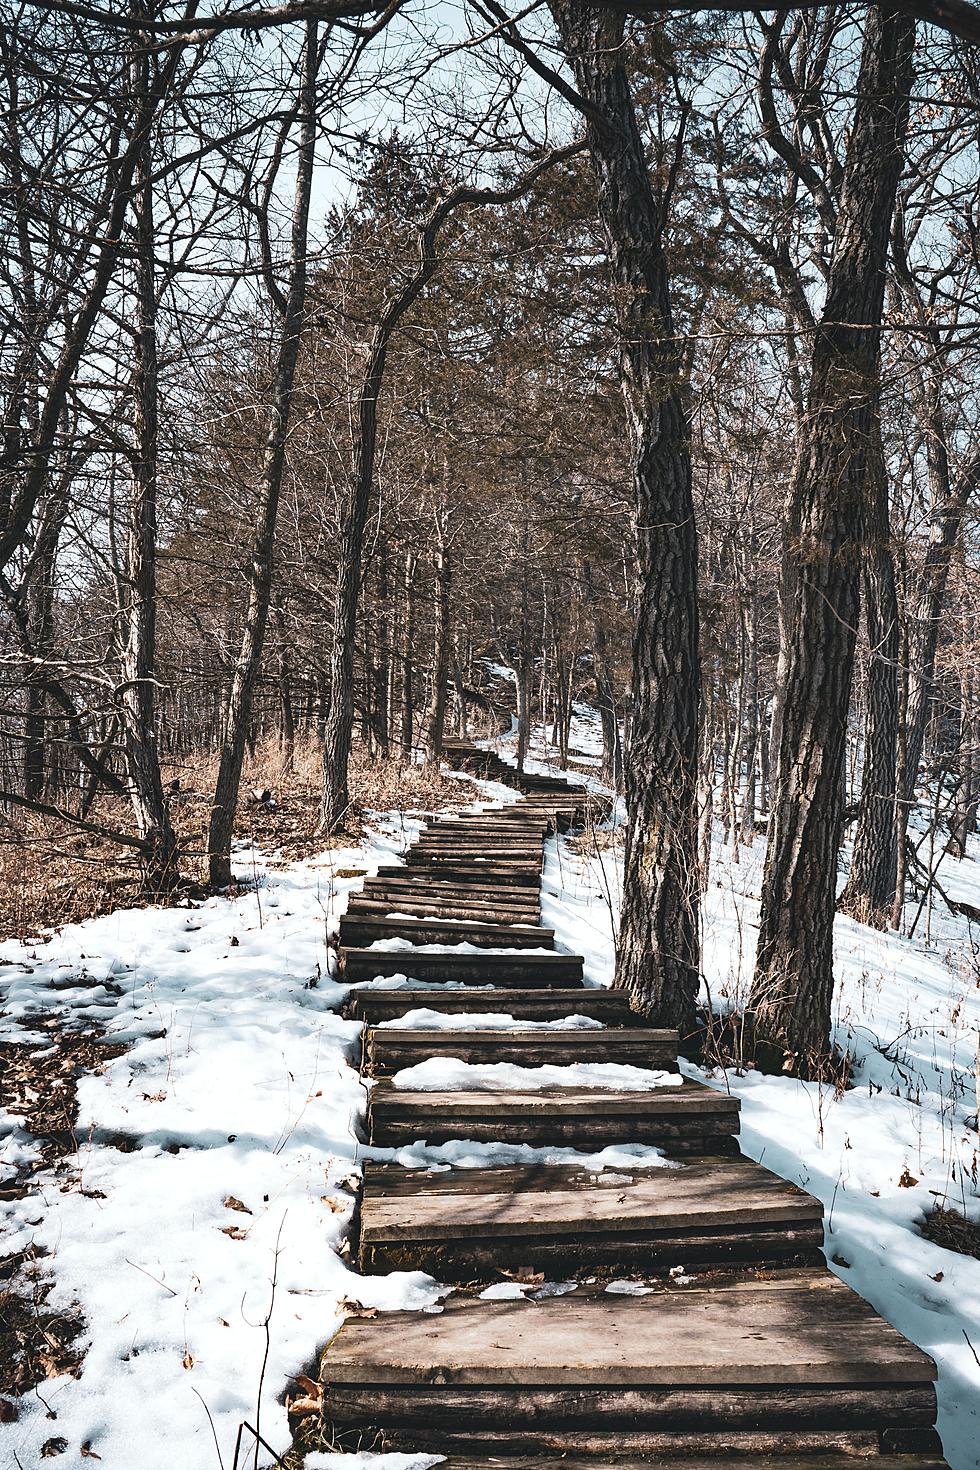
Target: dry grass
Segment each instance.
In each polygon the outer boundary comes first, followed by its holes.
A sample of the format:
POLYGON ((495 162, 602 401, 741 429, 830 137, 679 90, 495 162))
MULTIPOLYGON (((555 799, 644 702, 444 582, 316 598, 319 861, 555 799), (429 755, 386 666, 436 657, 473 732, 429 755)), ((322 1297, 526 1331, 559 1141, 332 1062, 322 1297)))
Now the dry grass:
POLYGON ((954 1208, 938 1205, 926 1216, 921 1233, 930 1241, 946 1249, 980 1260, 980 1223, 970 1220, 954 1208))
MULTIPOLYGON (((236 839, 250 842, 291 862, 358 839, 363 831, 363 812, 396 809, 412 814, 457 808, 473 799, 473 787, 430 769, 393 760, 375 761, 356 749, 351 768, 352 809, 344 830, 329 838, 317 834, 320 802, 320 765, 318 749, 312 741, 296 744, 292 770, 287 769, 276 741, 262 742, 245 764, 236 824, 236 839), (254 800, 253 791, 266 789, 273 798, 268 804, 254 800)), ((100 837, 28 812, 16 812, 11 820, 0 819, 0 938, 38 938, 46 931, 144 900, 137 861, 131 851, 100 837)), ((206 836, 215 768, 214 755, 207 753, 176 764, 165 772, 166 780, 180 782, 172 800, 173 821, 180 841, 182 874, 199 885, 205 877, 206 836)), ((132 832, 132 815, 125 800, 105 797, 90 814, 91 820, 119 832, 132 832)))

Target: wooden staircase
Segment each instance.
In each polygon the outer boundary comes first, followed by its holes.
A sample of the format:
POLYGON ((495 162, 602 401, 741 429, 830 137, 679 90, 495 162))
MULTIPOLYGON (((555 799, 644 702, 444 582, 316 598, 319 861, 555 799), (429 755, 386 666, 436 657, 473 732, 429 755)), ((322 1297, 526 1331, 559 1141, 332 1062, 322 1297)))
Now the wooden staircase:
MULTIPOLYGON (((459 1287, 440 1311, 350 1317, 322 1357, 325 1414, 338 1447, 440 1453, 452 1470, 502 1463, 503 1470, 635 1469, 680 1458, 694 1470, 759 1470, 778 1457, 780 1470, 841 1470, 860 1457, 879 1470, 939 1470, 943 1463, 935 1427, 934 1364, 824 1267, 822 1208, 816 1199, 738 1153, 738 1100, 677 1075, 677 1033, 650 1028, 618 994, 584 987, 582 958, 558 952, 553 931, 540 927, 538 888, 545 835, 589 817, 590 797, 569 784, 538 776, 521 802, 501 810, 437 822, 425 831, 405 864, 366 881, 340 926, 341 970, 353 984, 346 1012, 364 1023, 363 1070, 372 1077, 367 1140, 378 1147, 456 1140, 572 1148, 582 1161, 449 1169, 367 1164, 360 1210, 358 1261, 362 1273, 420 1269, 459 1287), (453 1059, 485 1068, 615 1064, 663 1071, 664 1085, 637 1091, 588 1085, 507 1088, 486 1072, 473 1090, 431 1091, 398 1086, 396 1074, 430 1058, 453 1059), (666 1157, 600 1169, 585 1156, 605 1146, 657 1145, 666 1157), (418 1010, 474 1018, 455 1029, 399 1021, 418 1010), (521 1299, 483 1299, 485 1287, 514 1281, 528 1285, 521 1299), (409 979, 400 989, 371 989, 371 979, 398 974, 409 979), (478 1021, 512 1017, 498 1029, 478 1021)), ((452 762, 511 785, 523 779, 491 753, 460 745, 448 754, 452 762)))

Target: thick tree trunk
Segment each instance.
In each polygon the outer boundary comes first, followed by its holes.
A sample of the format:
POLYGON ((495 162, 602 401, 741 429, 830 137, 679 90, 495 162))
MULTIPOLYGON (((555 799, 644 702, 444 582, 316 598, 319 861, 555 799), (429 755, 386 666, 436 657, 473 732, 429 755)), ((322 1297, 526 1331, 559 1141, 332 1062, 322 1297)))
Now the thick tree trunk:
POLYGON ((283 476, 294 379, 304 321, 307 277, 307 243, 316 131, 316 82, 318 59, 317 21, 307 21, 299 104, 299 144, 292 221, 288 288, 283 307, 250 567, 247 604, 243 632, 224 715, 217 776, 208 836, 209 879, 214 887, 225 887, 232 881, 231 842, 246 745, 249 739, 254 692, 260 669, 272 587, 275 532, 283 476))
POLYGON ((143 103, 138 126, 143 137, 135 193, 136 363, 134 390, 134 458, 125 575, 120 602, 121 682, 118 700, 130 795, 139 834, 143 840, 142 861, 145 881, 155 892, 168 888, 177 877, 177 844, 161 774, 155 728, 156 562, 158 459, 158 373, 157 366, 155 248, 150 122, 152 115, 149 53, 144 51, 132 64, 134 93, 143 103))
POLYGON ((894 562, 891 545, 888 480, 876 409, 867 463, 868 521, 864 573, 866 621, 869 646, 863 774, 851 869, 838 907, 864 921, 884 929, 894 903, 896 876, 896 771, 898 728, 899 617, 894 562))
POLYGON ((551 0, 551 8, 580 93, 587 102, 586 131, 614 283, 620 331, 622 382, 635 474, 638 584, 633 649, 633 704, 625 783, 627 817, 623 896, 615 981, 652 1020, 691 1029, 698 984, 698 919, 699 875, 697 831, 699 659, 698 650, 697 546, 692 495, 688 428, 682 391, 682 371, 672 321, 669 275, 664 251, 662 202, 654 198, 624 60, 622 17, 569 0, 551 0))
POLYGON ((762 896, 757 963, 750 999, 758 1039, 769 1055, 784 1053, 788 1068, 816 1071, 828 1053, 833 985, 833 925, 842 813, 842 776, 859 600, 861 542, 865 524, 865 470, 877 401, 881 322, 889 227, 902 163, 915 24, 907 15, 875 7, 868 11, 853 126, 848 143, 826 306, 814 343, 810 390, 794 476, 801 513, 791 656, 786 676, 774 795, 762 896))

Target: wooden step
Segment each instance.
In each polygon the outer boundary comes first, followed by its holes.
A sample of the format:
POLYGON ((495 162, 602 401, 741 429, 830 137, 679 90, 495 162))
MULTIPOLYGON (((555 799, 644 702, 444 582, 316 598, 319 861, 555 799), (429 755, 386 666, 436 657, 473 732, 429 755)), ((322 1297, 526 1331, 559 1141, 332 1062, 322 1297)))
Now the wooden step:
POLYGON ((675 1070, 677 1065, 677 1032, 670 1030, 631 1029, 606 1031, 590 1028, 554 1030, 533 1029, 521 1030, 369 1028, 364 1039, 364 1059, 373 1076, 387 1076, 432 1057, 450 1057, 474 1064, 510 1063, 527 1067, 547 1065, 561 1066, 585 1062, 614 1062, 644 1068, 675 1070))
MULTIPOLYGON (((443 1460, 437 1470, 518 1470, 654 1470, 649 1461, 616 1457, 581 1458, 513 1455, 500 1460, 488 1460, 486 1455, 474 1458, 454 1454, 443 1460)), ((768 1457, 738 1456, 721 1451, 717 1456, 706 1458, 697 1456, 685 1457, 678 1470, 774 1470, 773 1460, 768 1457)), ((813 1455, 786 1454, 778 1459, 778 1470, 859 1470, 852 1456, 839 1454, 813 1455)), ((936 1456, 876 1454, 867 1463, 867 1470, 949 1470, 948 1462, 936 1456)), ((338 1462, 338 1470, 343 1470, 342 1462, 338 1462)))
POLYGON ((396 990, 359 989, 351 991, 344 1005, 345 1015, 369 1024, 377 1024, 419 1009, 458 1014, 509 1014, 520 1020, 552 1020, 578 1013, 599 1020, 607 1027, 626 1027, 642 1024, 621 993, 588 988, 533 990, 511 989, 476 990, 463 988, 415 989, 406 987, 396 990))
POLYGON ((399 893, 413 897, 452 900, 482 904, 498 909, 509 907, 527 908, 540 905, 540 888, 532 886, 510 886, 502 887, 491 884, 466 881, 460 882, 444 873, 412 867, 405 869, 406 878, 382 877, 365 879, 361 892, 365 898, 376 899, 399 893))
POLYGON ((390 951, 367 948, 342 948, 339 952, 340 968, 347 983, 400 974, 427 982, 454 982, 471 985, 491 985, 512 988, 567 987, 581 982, 583 973, 582 957, 559 954, 502 954, 489 951, 482 953, 444 953, 406 949, 390 951))
POLYGON ((418 845, 405 852, 406 863, 411 866, 423 864, 434 867, 466 866, 488 871, 500 870, 506 874, 513 870, 526 871, 539 879, 541 863, 539 854, 521 851, 507 852, 490 852, 480 844, 466 850, 451 847, 445 850, 418 845))
POLYGON ((540 867, 529 865, 519 867, 506 867, 484 863, 469 863, 440 868, 434 865, 424 872, 417 864, 410 867, 402 865, 381 865, 377 870, 377 878, 403 877, 415 877, 422 882, 430 881, 430 874, 438 878, 445 877, 454 884, 473 883, 487 887, 540 888, 540 867))
POLYGON ((537 818, 533 826, 513 820, 506 823, 476 824, 457 822, 440 823, 424 829, 418 841, 484 843, 491 846, 520 844, 532 848, 540 848, 545 839, 544 822, 537 818))
POLYGON ((587 1288, 559 1298, 499 1302, 450 1297, 441 1314, 393 1313, 348 1320, 323 1356, 324 1415, 339 1432, 369 1429, 383 1432, 387 1448, 437 1452, 677 1455, 846 1453, 871 1456, 898 1444, 936 1455, 934 1363, 875 1314, 870 1306, 824 1269, 774 1272, 770 1279, 663 1288, 647 1296, 618 1296, 587 1288))
POLYGON ((413 1091, 395 1088, 389 1081, 379 1081, 371 1091, 368 1112, 369 1141, 385 1148, 420 1141, 435 1145, 456 1139, 538 1145, 563 1145, 590 1152, 608 1145, 633 1142, 657 1146, 678 1154, 737 1153, 738 1100, 695 1082, 643 1091, 620 1092, 596 1088, 554 1088, 537 1091, 413 1091))
POLYGON ((435 918, 408 918, 362 917, 349 912, 342 917, 339 930, 340 944, 345 947, 367 947, 377 941, 392 938, 404 938, 421 945, 434 944, 457 945, 465 942, 482 948, 548 950, 554 948, 554 930, 537 926, 506 924, 493 924, 477 921, 458 922, 435 918))
POLYGON ((432 896, 412 897, 402 893, 377 898, 372 895, 353 894, 348 903, 347 914, 362 917, 384 917, 393 913, 419 918, 433 917, 478 923, 492 923, 507 925, 536 925, 540 915, 539 905, 529 903, 521 907, 499 903, 452 900, 432 896))
POLYGON ((420 1269, 443 1281, 494 1280, 497 1274, 530 1269, 552 1279, 576 1278, 598 1269, 647 1275, 683 1268, 781 1261, 820 1264, 823 1210, 818 1200, 747 1159, 696 1158, 681 1167, 596 1171, 566 1166, 521 1166, 440 1172, 373 1164, 366 1165, 360 1220, 359 1268, 365 1272, 420 1269))

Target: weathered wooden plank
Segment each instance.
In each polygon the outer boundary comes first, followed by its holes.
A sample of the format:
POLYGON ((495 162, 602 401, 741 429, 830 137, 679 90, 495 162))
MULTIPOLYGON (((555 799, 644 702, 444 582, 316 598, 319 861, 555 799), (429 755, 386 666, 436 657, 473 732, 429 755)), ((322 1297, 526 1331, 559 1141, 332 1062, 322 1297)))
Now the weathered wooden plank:
POLYGON ((433 1144, 463 1137, 475 1141, 567 1145, 583 1149, 616 1143, 641 1142, 679 1152, 713 1153, 734 1151, 739 1122, 737 1100, 687 1081, 680 1087, 663 1087, 643 1092, 614 1092, 609 1090, 561 1088, 529 1092, 412 1092, 381 1081, 372 1090, 367 1117, 371 1142, 379 1146, 393 1146, 423 1140, 433 1144))
POLYGON ((820 1220, 823 1212, 820 1201, 746 1158, 730 1164, 705 1159, 692 1166, 639 1170, 630 1175, 614 1169, 600 1173, 562 1167, 537 1170, 533 1188, 524 1188, 527 1171, 510 1170, 503 1181, 498 1170, 454 1170, 437 1191, 425 1176, 414 1175, 414 1192, 402 1188, 388 1194, 386 1186, 394 1171, 368 1167, 362 1203, 362 1234, 369 1242, 421 1237, 445 1241, 460 1233, 484 1236, 514 1236, 648 1230, 671 1231, 727 1225, 752 1226, 820 1220), (554 1181, 550 1188, 539 1177, 551 1173, 554 1181))
POLYGON ((352 981, 401 974, 424 981, 455 981, 466 984, 527 988, 573 985, 582 980, 583 964, 581 957, 556 954, 502 954, 492 951, 478 953, 444 953, 406 949, 392 951, 354 948, 345 948, 340 951, 340 967, 346 979, 352 981))
POLYGON ((375 1319, 355 1318, 346 1322, 323 1357, 323 1378, 330 1383, 547 1387, 573 1385, 666 1387, 676 1385, 768 1386, 927 1383, 936 1378, 934 1362, 881 1319, 870 1306, 828 1272, 797 1272, 774 1281, 740 1283, 722 1291, 693 1288, 661 1291, 644 1297, 574 1296, 532 1302, 449 1299, 442 1314, 386 1313, 375 1319))
POLYGON ((683 1268, 684 1273, 791 1265, 797 1267, 822 1264, 823 1229, 821 1223, 807 1222, 793 1226, 747 1227, 715 1226, 698 1229, 615 1231, 505 1237, 461 1236, 448 1241, 411 1240, 383 1242, 359 1241, 359 1269, 366 1273, 421 1269, 442 1282, 493 1281, 500 1271, 538 1271, 548 1280, 580 1279, 600 1271, 606 1276, 661 1277, 675 1268, 683 1268))
POLYGON ((358 917, 381 918, 396 914, 419 918, 453 919, 476 924, 484 923, 536 925, 541 913, 536 903, 518 907, 459 900, 450 900, 428 896, 415 897, 402 893, 385 897, 378 897, 356 894, 349 900, 347 914, 358 917))
POLYGON ((738 1117, 739 1099, 685 1079, 681 1084, 634 1091, 578 1087, 544 1089, 532 1091, 414 1091, 396 1088, 389 1083, 380 1083, 373 1089, 372 1096, 378 1115, 448 1112, 460 1118, 507 1120, 530 1113, 545 1115, 582 1112, 593 1117, 630 1115, 652 1111, 667 1117, 738 1117))
MULTIPOLYGON (((738 1466, 753 1462, 746 1457, 766 1457, 766 1470, 781 1470, 787 1458, 845 1456, 850 1467, 857 1461, 868 1461, 867 1470, 878 1470, 879 1435, 873 1430, 799 1429, 782 1430, 763 1428, 749 1431, 691 1432, 632 1430, 625 1426, 596 1431, 585 1426, 563 1425, 553 1429, 530 1424, 519 1430, 498 1432, 477 1426, 459 1431, 422 1423, 401 1427, 393 1425, 384 1429, 387 1449, 451 1454, 455 1448, 468 1454, 482 1453, 484 1465, 506 1470, 513 1455, 579 1455, 593 1458, 631 1456, 644 1456, 649 1470, 663 1470, 677 1462, 677 1470, 686 1470, 692 1457, 738 1458, 738 1466)), ((934 1430, 923 1430, 923 1448, 914 1452, 941 1458, 942 1446, 934 1430)), ((363 1430, 354 1429, 350 1448, 360 1447, 363 1430)))
POLYGON ((586 988, 537 990, 497 988, 482 990, 448 988, 436 990, 405 988, 394 991, 362 989, 352 991, 345 1004, 345 1014, 370 1024, 393 1019, 413 1010, 426 1009, 449 1013, 511 1014, 517 1019, 544 1020, 558 1019, 575 1013, 601 1020, 606 1026, 626 1027, 642 1023, 620 993, 586 988))
POLYGON ((636 1029, 625 1031, 568 1030, 547 1032, 540 1030, 439 1030, 371 1029, 366 1037, 365 1059, 375 1076, 384 1076, 431 1057, 454 1057, 468 1063, 512 1063, 523 1066, 566 1065, 578 1062, 616 1062, 646 1068, 669 1070, 676 1068, 677 1046, 661 1032, 636 1029))
POLYGON ((468 1423, 485 1425, 496 1430, 519 1429, 528 1423, 570 1426, 587 1422, 594 1428, 619 1420, 632 1428, 709 1431, 725 1427, 735 1430, 809 1428, 884 1430, 901 1426, 931 1427, 936 1413, 936 1396, 933 1382, 798 1384, 679 1386, 656 1388, 580 1385, 564 1388, 523 1387, 506 1384, 487 1386, 414 1384, 352 1385, 331 1381, 330 1410, 344 1422, 369 1422, 382 1413, 386 1422, 439 1424, 456 1429, 468 1423))
POLYGON ((409 888, 420 890, 481 896, 487 901, 498 898, 506 902, 538 902, 540 884, 529 884, 522 881, 513 881, 505 874, 502 879, 488 880, 480 866, 472 873, 445 873, 404 866, 399 868, 380 868, 377 877, 367 877, 364 881, 365 889, 374 886, 409 888))
POLYGON ((605 1275, 661 1277, 678 1267, 686 1273, 790 1265, 797 1267, 822 1264, 823 1224, 806 1222, 792 1226, 749 1227, 715 1226, 698 1229, 615 1231, 505 1237, 461 1236, 449 1241, 413 1240, 374 1242, 361 1239, 358 1253, 359 1269, 366 1273, 420 1269, 444 1282, 493 1281, 500 1271, 540 1271, 547 1280, 581 1279, 600 1271, 605 1275))
POLYGON ((416 944, 454 944, 467 943, 482 947, 499 949, 522 948, 551 950, 554 946, 554 930, 537 926, 494 924, 477 921, 463 923, 427 918, 408 918, 362 917, 349 912, 341 918, 339 933, 341 945, 347 947, 367 947, 377 941, 395 937, 404 938, 416 944))
MULTIPOLYGON (((488 863, 461 864, 446 869, 447 881, 455 883, 474 882, 491 887, 528 887, 537 889, 540 885, 540 870, 537 866, 513 867, 506 868, 488 863)), ((422 870, 421 865, 415 865, 410 869, 403 865, 380 865, 377 870, 377 877, 382 878, 414 876, 420 881, 427 881, 430 875, 422 870)), ((441 865, 432 865, 434 872, 441 865)))
MULTIPOLYGON (((559 1460, 550 1460, 540 1457, 513 1456, 506 1460, 506 1470, 651 1470, 650 1462, 624 1460, 618 1456, 613 1460, 592 1459, 584 1460, 564 1457, 559 1460)), ((772 1462, 721 1455, 710 1459, 692 1457, 684 1459, 683 1470, 773 1470, 772 1462)), ((853 1458, 831 1455, 815 1457, 787 1455, 779 1461, 778 1470, 855 1470, 853 1458)), ((881 1454, 875 1457, 870 1470, 949 1470, 944 1460, 881 1454)), ((453 1455, 438 1470, 488 1470, 487 1457, 475 1458, 453 1455)))

